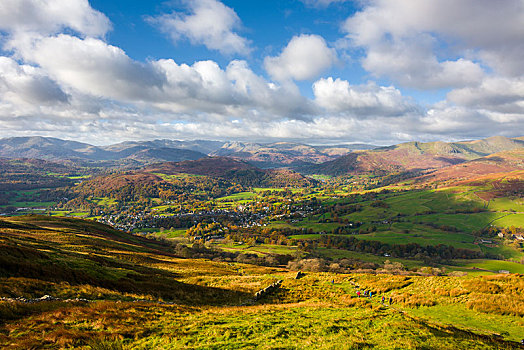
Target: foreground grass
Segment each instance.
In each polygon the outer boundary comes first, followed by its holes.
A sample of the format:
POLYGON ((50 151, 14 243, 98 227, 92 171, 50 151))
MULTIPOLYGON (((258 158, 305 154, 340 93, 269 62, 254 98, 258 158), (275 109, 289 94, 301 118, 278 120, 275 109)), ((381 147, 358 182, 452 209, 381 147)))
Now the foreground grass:
POLYGON ((400 277, 345 276, 325 274, 311 274, 300 280, 287 278, 282 290, 259 304, 243 306, 205 306, 163 305, 142 302, 126 303, 104 301, 100 302, 68 305, 57 303, 48 310, 44 309, 34 315, 8 323, 0 330, 0 346, 23 349, 35 347, 101 349, 100 344, 104 342, 107 346, 135 349, 359 349, 367 348, 390 349, 503 349, 519 348, 517 344, 503 341, 488 329, 495 326, 504 330, 503 334, 515 339, 522 328, 522 323, 495 314, 485 318, 458 305, 425 307, 415 307, 399 301, 394 304, 395 308, 381 305, 377 300, 355 297, 352 281, 392 290, 383 293, 395 294, 398 301, 400 290, 413 285, 420 286, 416 279, 412 284, 400 277), (398 308, 409 310, 408 314, 401 312, 398 308), (466 322, 468 329, 461 329, 466 322))
POLYGON ((83 220, 29 216, 3 219, 0 229, 0 296, 34 298, 47 294, 61 299, 49 302, 26 303, 0 300, 0 348, 24 349, 43 348, 116 349, 428 349, 503 349, 520 348, 516 342, 524 337, 524 279, 522 275, 496 275, 476 277, 412 276, 319 273, 309 272, 302 278, 294 279, 296 272, 285 269, 194 259, 182 259, 173 255, 168 246, 120 232, 100 224, 83 220), (261 300, 254 301, 253 293, 278 280, 283 280, 281 287, 261 300), (374 292, 374 298, 357 298, 356 287, 374 292), (392 307, 379 303, 381 296, 394 301, 392 307), (71 300, 67 298, 85 298, 90 301, 71 300))

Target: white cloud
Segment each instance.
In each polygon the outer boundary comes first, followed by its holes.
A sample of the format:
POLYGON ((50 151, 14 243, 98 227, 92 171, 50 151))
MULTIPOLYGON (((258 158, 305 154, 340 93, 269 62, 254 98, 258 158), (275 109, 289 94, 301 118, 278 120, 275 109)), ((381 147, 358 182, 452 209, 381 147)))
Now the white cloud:
POLYGON ((303 117, 313 113, 313 105, 296 91, 283 86, 277 86, 266 81, 257 75, 250 69, 245 61, 232 61, 224 71, 214 61, 205 61, 197 62, 191 66, 183 64, 179 65, 172 60, 161 60, 152 64, 167 77, 167 83, 163 90, 165 95, 161 97, 161 107, 175 111, 193 113, 197 111, 219 114, 226 118, 232 116, 247 118, 251 117, 265 120, 285 117, 303 117))
POLYGON ((275 57, 266 57, 264 61, 264 67, 271 77, 279 81, 285 81, 289 79, 300 80, 307 80, 316 78, 323 72, 332 66, 337 61, 336 51, 328 47, 325 41, 321 36, 315 35, 300 35, 292 38, 288 44, 282 51, 280 55, 275 57))
POLYGON ((494 1, 484 0, 428 0, 424 1, 402 0, 395 1, 375 0, 368 3, 364 9, 348 19, 343 27, 355 46, 365 48, 366 54, 362 61, 364 68, 379 76, 386 76, 403 85, 422 89, 473 86, 481 83, 482 69, 478 61, 488 65, 500 74, 518 75, 524 73, 524 64, 521 58, 524 54, 524 44, 522 40, 524 33, 524 6, 521 0, 494 1))
POLYGON ((513 79, 501 77, 489 77, 484 80, 480 86, 453 90, 447 96, 448 100, 458 105, 474 108, 489 110, 493 112, 505 113, 510 114, 517 113, 524 114, 524 78, 517 78, 513 79))
POLYGON ((495 113, 483 110, 476 110, 459 106, 449 106, 444 104, 443 106, 436 106, 428 111, 426 115, 419 119, 416 124, 408 126, 413 134, 417 135, 427 135, 426 137, 434 139, 438 138, 442 140, 448 139, 469 138, 473 139, 483 137, 496 135, 513 136, 519 136, 518 133, 524 120, 524 114, 512 115, 508 117, 508 115, 501 116, 499 113, 495 113))
POLYGON ((224 54, 239 54, 246 55, 251 51, 250 42, 245 38, 233 31, 241 27, 241 22, 235 11, 231 8, 216 0, 195 0, 191 1, 186 1, 190 14, 176 12, 149 19, 150 23, 159 25, 160 29, 168 35, 175 43, 184 37, 189 39, 191 43, 199 45, 201 44, 212 50, 216 50, 224 54))
POLYGON ((386 76, 403 86, 422 89, 435 89, 453 87, 461 87, 475 85, 481 82, 483 75, 481 67, 477 64, 465 59, 449 60, 438 62, 437 58, 430 51, 423 48, 423 46, 417 46, 413 44, 416 40, 412 40, 408 42, 394 43, 384 43, 378 44, 369 49, 366 56, 361 63, 363 67, 377 76, 386 76))
POLYGON ((211 118, 227 119, 231 116, 253 116, 260 119, 271 119, 285 117, 306 118, 313 113, 315 106, 300 94, 294 86, 281 86, 270 83, 253 73, 245 61, 233 61, 223 70, 215 61, 199 61, 192 65, 178 64, 170 59, 140 63, 129 58, 124 51, 99 39, 91 38, 84 39, 64 34, 59 35, 19 42, 15 49, 17 54, 27 62, 37 65, 71 94, 79 94, 98 99, 111 100, 131 104, 140 109, 156 109, 178 113, 189 113, 192 119, 211 118))
POLYGON ((17 104, 42 105, 68 102, 68 95, 62 91, 60 87, 43 72, 39 69, 28 65, 20 65, 15 61, 10 58, 0 56, 0 100, 7 102, 17 104))
POLYGON ((110 21, 105 15, 91 8, 87 0, 3 0, 0 4, 0 30, 10 32, 15 34, 21 32, 27 33, 28 32, 37 33, 41 35, 58 33, 65 28, 70 28, 83 35, 90 36, 104 36, 111 27, 110 21))
POLYGON ((154 86, 158 89, 162 86, 162 78, 150 66, 133 61, 119 48, 107 44, 101 40, 92 38, 82 39, 64 34, 34 40, 31 45, 22 45, 18 47, 17 54, 21 55, 26 61, 37 64, 48 72, 52 78, 64 85, 84 93, 99 97, 129 100, 135 100, 148 99, 154 86))
POLYGON ((402 96, 401 92, 392 86, 387 87, 379 86, 371 82, 365 85, 355 86, 351 86, 347 80, 329 78, 316 81, 313 85, 313 89, 316 103, 331 112, 343 113, 353 115, 357 117, 382 116, 397 116, 407 114, 414 112, 420 112, 417 106, 413 102, 402 96))

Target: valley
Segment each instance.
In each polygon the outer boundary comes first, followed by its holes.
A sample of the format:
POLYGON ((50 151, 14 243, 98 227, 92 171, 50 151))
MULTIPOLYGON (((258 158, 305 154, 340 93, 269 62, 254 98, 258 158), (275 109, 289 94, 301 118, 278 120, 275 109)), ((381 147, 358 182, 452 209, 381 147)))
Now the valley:
POLYGON ((523 328, 524 220, 524 154, 519 140, 495 138, 476 142, 434 145, 408 144, 373 150, 358 150, 323 163, 284 167, 259 167, 256 160, 211 154, 194 160, 169 161, 145 160, 82 160, 70 156, 57 159, 3 158, 0 173, 0 298, 0 345, 12 348, 29 348, 43 344, 48 347, 111 348, 294 348, 298 340, 301 348, 437 348, 442 349, 519 348, 523 328), (262 298, 255 298, 256 292, 280 280, 282 284, 262 298), (358 297, 356 291, 372 291, 374 297, 358 297))

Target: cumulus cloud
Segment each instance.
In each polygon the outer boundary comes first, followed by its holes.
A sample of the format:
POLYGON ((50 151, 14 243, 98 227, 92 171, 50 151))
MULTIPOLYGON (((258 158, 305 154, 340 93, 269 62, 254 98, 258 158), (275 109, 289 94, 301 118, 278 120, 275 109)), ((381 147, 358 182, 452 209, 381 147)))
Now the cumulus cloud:
POLYGON ((147 99, 153 87, 160 88, 163 82, 161 76, 145 64, 138 63, 132 60, 119 48, 107 44, 100 39, 90 38, 83 39, 65 34, 35 40, 29 45, 19 45, 16 52, 27 61, 36 64, 46 70, 51 77, 62 84, 84 93, 100 97, 120 99, 130 99, 134 100, 147 99))
POLYGON ((449 101, 461 106, 485 109, 493 112, 506 113, 510 114, 517 113, 524 114, 524 78, 517 78, 513 79, 502 77, 489 77, 484 80, 480 86, 453 90, 446 96, 449 101))
POLYGON ((323 72, 329 68, 336 62, 337 58, 335 50, 328 47, 325 41, 321 36, 315 35, 305 35, 294 36, 278 57, 266 57, 264 61, 264 67, 271 77, 279 81, 284 81, 289 79, 300 80, 307 80, 316 78, 323 72))
POLYGON ((190 66, 183 64, 179 65, 172 60, 161 60, 152 64, 167 77, 167 83, 163 90, 165 94, 162 98, 161 106, 177 112, 185 111, 189 112, 198 110, 222 115, 226 117, 232 116, 243 117, 253 117, 266 120, 284 117, 302 118, 314 113, 313 105, 296 90, 270 83, 254 73, 244 61, 233 60, 223 71, 214 61, 200 61, 190 66))
POLYGON ((489 111, 478 109, 479 110, 458 106, 450 106, 445 104, 441 106, 436 106, 428 111, 423 117, 418 120, 416 124, 409 126, 414 134, 425 135, 429 138, 439 137, 441 139, 476 138, 496 135, 515 136, 514 132, 519 129, 524 121, 524 114, 507 116, 507 115, 502 116, 498 113, 494 113, 489 111))
POLYGON ((344 23, 343 27, 354 45, 366 49, 366 55, 362 61, 364 68, 380 76, 386 76, 406 86, 425 89, 472 86, 480 83, 483 72, 478 60, 488 65, 501 74, 524 74, 524 64, 521 58, 524 53, 524 44, 521 39, 524 35, 524 4, 519 0, 511 0, 500 2, 485 0, 467 0, 463 1, 441 0, 414 1, 410 0, 389 1, 385 0, 374 0, 344 23), (449 57, 463 56, 461 58, 443 58, 436 54, 437 49, 441 52, 447 52, 449 57))
POLYGON ((105 35, 111 27, 109 19, 103 14, 90 7, 88 0, 2 0, 0 7, 0 30, 12 33, 26 32, 36 33, 43 35, 57 33, 65 28, 69 28, 83 35, 96 37, 105 35))
POLYGON ((27 65, 20 65, 11 58, 0 56, 0 100, 7 102, 18 104, 43 104, 64 103, 68 101, 68 95, 61 89, 59 85, 48 77, 40 69, 27 65))
POLYGON ((377 76, 388 77, 402 86, 421 89, 436 89, 454 87, 461 87, 479 84, 482 80, 484 74, 482 68, 477 64, 465 59, 449 60, 439 62, 432 52, 423 48, 424 46, 414 46, 415 39, 408 42, 394 43, 384 43, 378 44, 369 49, 362 63, 363 67, 377 76))
POLYGON ((241 54, 246 55, 251 51, 250 42, 245 38, 237 34, 234 30, 241 28, 241 20, 233 9, 216 0, 194 0, 192 1, 186 1, 189 13, 174 12, 170 14, 165 14, 161 16, 149 18, 149 22, 155 24, 175 42, 177 42, 183 38, 189 39, 192 44, 200 45, 204 45, 209 49, 218 51, 224 54, 241 54))
POLYGON ((351 86, 347 80, 329 78, 316 81, 313 85, 313 89, 316 103, 331 112, 345 113, 354 115, 358 117, 379 116, 397 116, 414 112, 418 112, 420 108, 416 107, 415 103, 402 96, 401 92, 397 89, 391 86, 387 87, 379 86, 372 82, 365 85, 355 86, 351 86))
POLYGON ((173 59, 166 59, 141 63, 131 59, 123 50, 95 38, 80 38, 64 34, 35 39, 28 42, 19 42, 15 52, 26 61, 35 64, 48 74, 50 78, 71 93, 90 96, 94 98, 132 104, 137 108, 144 109, 156 108, 177 113, 189 113, 193 119, 212 118, 226 119, 232 116, 252 116, 262 119, 269 119, 286 117, 305 118, 314 113, 315 106, 300 94, 296 88, 273 84, 258 76, 250 69, 245 61, 233 61, 223 70, 215 61, 197 61, 193 65, 177 64, 173 59))

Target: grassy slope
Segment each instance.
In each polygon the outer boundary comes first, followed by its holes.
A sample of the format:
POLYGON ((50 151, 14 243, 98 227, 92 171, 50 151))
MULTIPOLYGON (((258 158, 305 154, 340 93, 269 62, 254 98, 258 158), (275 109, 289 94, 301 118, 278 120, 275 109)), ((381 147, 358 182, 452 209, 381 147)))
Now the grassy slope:
MULTIPOLYGON (((4 296, 14 296, 34 297, 33 289, 46 291, 65 298, 83 297, 96 298, 100 295, 105 298, 133 297, 152 299, 162 299, 188 303, 219 303, 232 298, 240 298, 244 295, 226 290, 191 285, 183 282, 183 275, 178 272, 178 266, 186 264, 186 260, 176 258, 168 247, 157 242, 130 235, 91 221, 33 216, 6 218, 3 225, 11 228, 1 228, 0 245, 0 276, 7 278, 16 278, 11 282, 3 281, 1 290, 4 296), (18 277, 31 278, 29 282, 18 277), (71 285, 64 289, 64 283, 71 285)), ((199 264, 194 264, 197 271, 199 264)))
POLYGON ((82 220, 51 218, 34 216, 10 218, 2 224, 0 245, 3 249, 1 257, 20 267, 32 264, 30 269, 1 266, 0 296, 38 297, 46 293, 61 298, 81 297, 100 300, 92 303, 59 301, 31 304, 0 301, 0 315, 4 323, 0 328, 0 346, 22 349, 45 346, 50 348, 73 347, 101 349, 105 346, 137 348, 198 349, 326 349, 349 348, 409 349, 422 348, 457 349, 517 348, 516 344, 503 341, 490 334, 502 332, 506 339, 515 340, 522 336, 523 317, 515 315, 515 310, 522 310, 522 276, 505 276, 495 279, 463 277, 419 277, 355 275, 340 275, 325 273, 309 273, 300 280, 293 279, 294 273, 280 269, 188 259, 178 259, 163 245, 119 232, 102 225, 82 220), (393 295, 396 309, 385 307, 374 301, 355 298, 355 283, 388 297, 393 295), (251 294, 278 279, 284 279, 282 288, 262 301, 252 302, 251 294), (503 298, 511 301, 507 309, 491 309, 497 304, 492 291, 476 287, 497 284, 503 298), (175 300, 176 305, 129 301, 137 298, 153 300, 175 300), (139 288, 127 290, 126 279, 139 288), (53 274, 48 274, 44 266, 53 266, 53 274), (40 274, 31 274, 32 268, 41 268, 40 274), (412 297, 417 293, 421 294, 423 299, 412 297), (483 298, 489 302, 477 304, 483 298), (470 320, 461 317, 466 312, 470 320))

